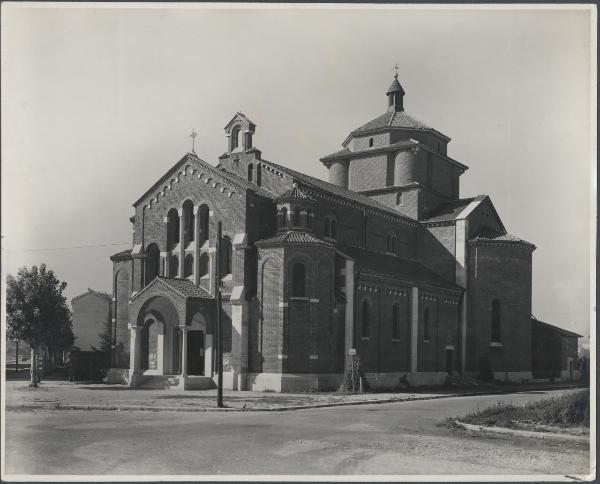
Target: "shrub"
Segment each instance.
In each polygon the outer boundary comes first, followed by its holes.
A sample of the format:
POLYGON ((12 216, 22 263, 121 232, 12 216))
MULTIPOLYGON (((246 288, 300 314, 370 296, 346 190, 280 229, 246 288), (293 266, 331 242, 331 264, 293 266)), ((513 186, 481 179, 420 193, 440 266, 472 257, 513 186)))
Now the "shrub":
POLYGON ((368 387, 367 382, 362 369, 360 358, 357 356, 353 358, 351 366, 345 369, 342 381, 338 390, 339 392, 348 393, 354 392, 357 393, 360 391, 360 380, 362 377, 363 383, 363 391, 367 391, 368 387))
POLYGON ((590 426, 590 395, 589 388, 570 393, 557 397, 546 398, 541 400, 521 405, 500 402, 490 407, 473 412, 460 419, 467 422, 488 425, 512 426, 516 422, 528 422, 536 424, 550 425, 567 427, 572 426, 590 426))

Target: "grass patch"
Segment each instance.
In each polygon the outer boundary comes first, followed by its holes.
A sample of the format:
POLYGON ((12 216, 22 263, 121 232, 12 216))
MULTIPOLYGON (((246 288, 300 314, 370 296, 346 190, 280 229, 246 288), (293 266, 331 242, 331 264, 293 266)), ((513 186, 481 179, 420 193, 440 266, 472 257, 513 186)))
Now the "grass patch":
POLYGON ((461 421, 479 425, 519 428, 530 426, 541 425, 564 427, 589 427, 590 419, 590 394, 589 389, 584 389, 561 396, 544 399, 522 405, 515 405, 511 403, 499 403, 493 406, 473 412, 457 419, 461 421))

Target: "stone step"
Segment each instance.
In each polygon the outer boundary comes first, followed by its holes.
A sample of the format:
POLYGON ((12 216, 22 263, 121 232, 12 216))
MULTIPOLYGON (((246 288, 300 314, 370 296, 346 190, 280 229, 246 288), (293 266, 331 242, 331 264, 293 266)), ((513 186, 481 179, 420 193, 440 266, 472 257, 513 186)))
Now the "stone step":
POLYGON ((187 375, 184 382, 181 375, 145 375, 144 379, 138 388, 145 389, 176 389, 197 390, 204 390, 217 388, 213 378, 206 376, 187 375))
POLYGON ((144 389, 166 389, 180 387, 182 382, 181 381, 181 376, 177 375, 176 376, 170 375, 146 375, 143 382, 139 386, 139 388, 144 389))

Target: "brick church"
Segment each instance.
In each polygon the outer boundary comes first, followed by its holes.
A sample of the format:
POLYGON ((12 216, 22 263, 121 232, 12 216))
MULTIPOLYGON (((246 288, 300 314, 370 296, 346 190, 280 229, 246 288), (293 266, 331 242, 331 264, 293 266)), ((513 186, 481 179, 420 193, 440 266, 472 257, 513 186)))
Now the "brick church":
POLYGON ((450 138, 404 111, 405 92, 395 75, 382 114, 349 133, 340 150, 320 158, 330 175, 326 182, 265 159, 253 143, 256 125, 240 112, 225 125, 227 149, 215 166, 188 152, 134 203, 132 249, 112 255, 114 291, 114 370, 132 387, 158 381, 183 388, 206 388, 215 374, 215 288, 219 283, 222 299, 224 386, 231 389, 290 391, 337 388, 354 348, 371 387, 394 388, 404 376, 414 385, 443 383, 449 374, 475 376, 486 366, 501 380, 523 381, 532 379, 531 323, 532 244, 509 234, 488 195, 460 198, 459 182, 468 167, 447 155, 450 138), (220 260, 220 274, 216 274, 217 222, 223 226, 220 260))

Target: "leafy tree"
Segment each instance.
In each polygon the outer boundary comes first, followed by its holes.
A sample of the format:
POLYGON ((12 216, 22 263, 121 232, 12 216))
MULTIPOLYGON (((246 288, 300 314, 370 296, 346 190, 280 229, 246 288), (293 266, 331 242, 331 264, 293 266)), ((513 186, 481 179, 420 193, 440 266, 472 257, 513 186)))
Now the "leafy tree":
POLYGON ((59 281, 52 270, 48 270, 44 263, 40 267, 34 266, 30 269, 24 267, 19 270, 16 278, 8 274, 7 280, 6 305, 8 329, 11 335, 15 338, 26 342, 31 347, 31 387, 37 387, 39 380, 37 361, 43 344, 51 351, 60 351, 68 348, 73 344, 74 338, 72 327, 71 313, 68 307, 66 299, 63 293, 67 283, 59 281))
POLYGON ((112 330, 111 317, 109 313, 109 316, 105 322, 103 328, 102 332, 98 335, 100 339, 100 351, 106 351, 110 352, 112 344, 112 330))

